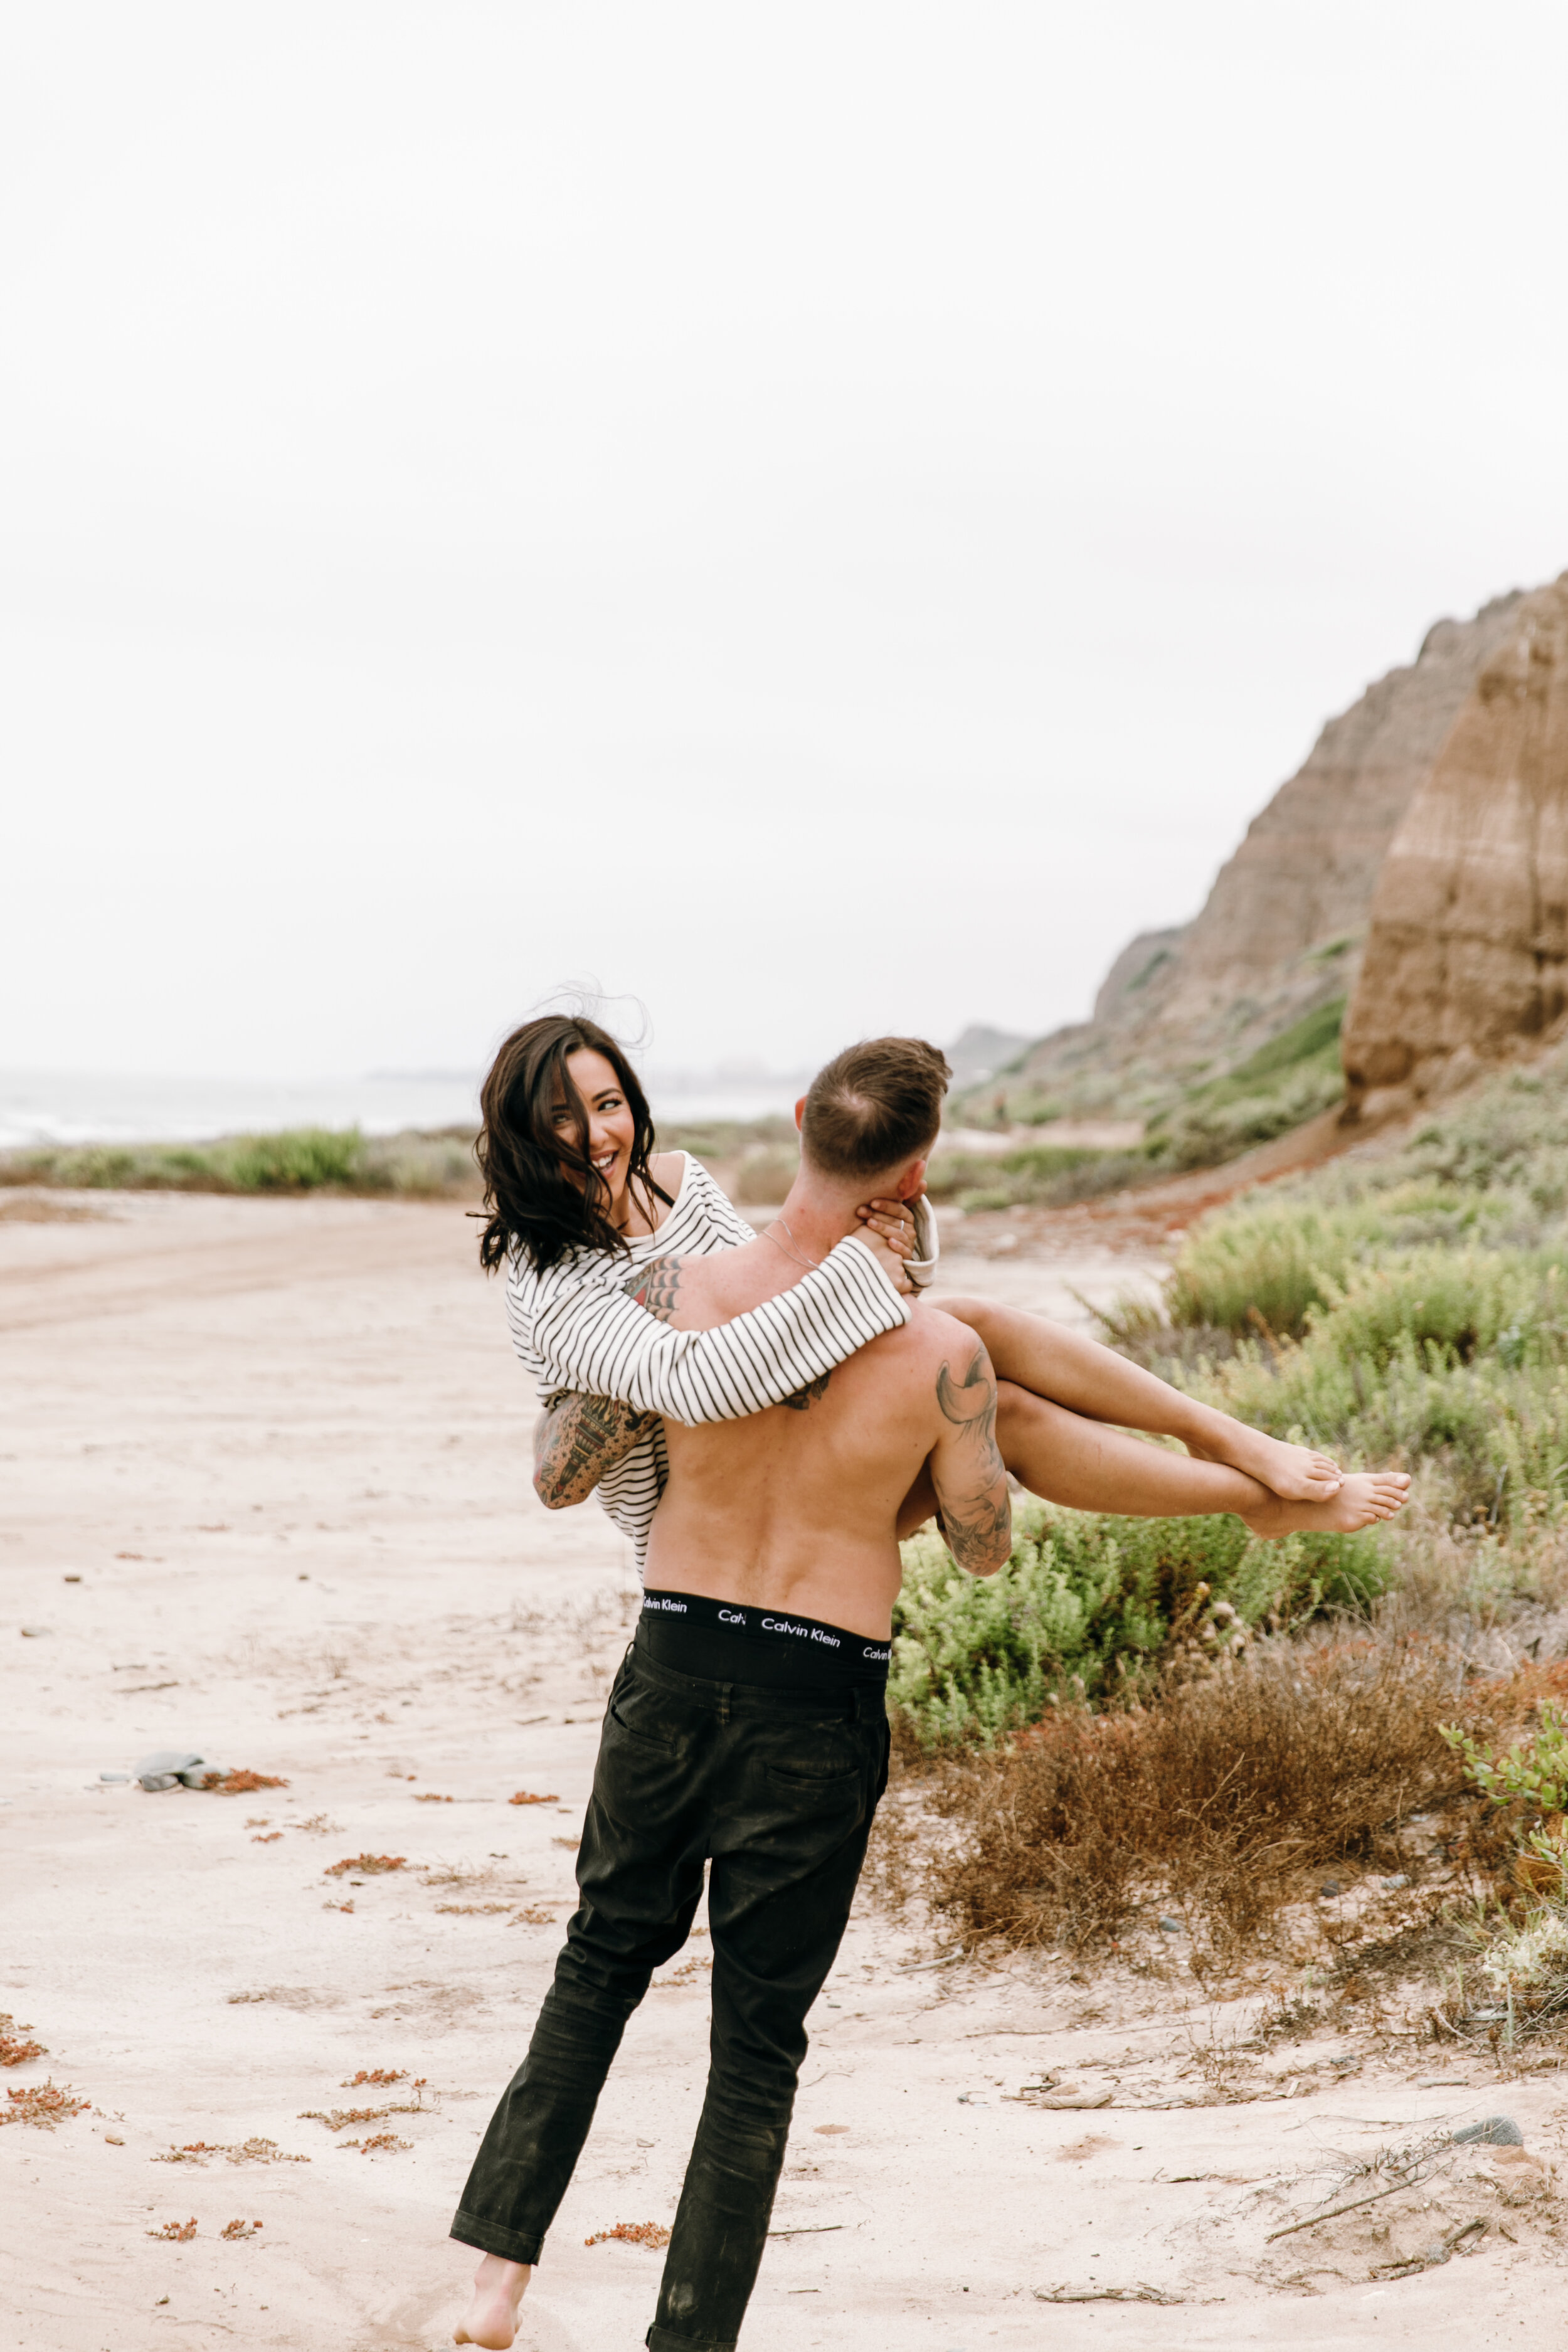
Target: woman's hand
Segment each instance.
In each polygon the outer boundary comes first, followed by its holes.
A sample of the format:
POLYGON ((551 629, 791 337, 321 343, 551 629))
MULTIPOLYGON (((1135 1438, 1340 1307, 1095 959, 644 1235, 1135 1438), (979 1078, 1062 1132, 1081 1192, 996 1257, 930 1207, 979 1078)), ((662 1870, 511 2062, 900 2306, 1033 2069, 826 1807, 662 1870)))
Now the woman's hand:
POLYGON ((900 1201, 878 1199, 858 1207, 856 1213, 861 1222, 861 1238, 868 1244, 901 1294, 912 1296, 914 1287, 904 1270, 904 1260, 913 1255, 916 1247, 913 1222, 908 1204, 900 1201))

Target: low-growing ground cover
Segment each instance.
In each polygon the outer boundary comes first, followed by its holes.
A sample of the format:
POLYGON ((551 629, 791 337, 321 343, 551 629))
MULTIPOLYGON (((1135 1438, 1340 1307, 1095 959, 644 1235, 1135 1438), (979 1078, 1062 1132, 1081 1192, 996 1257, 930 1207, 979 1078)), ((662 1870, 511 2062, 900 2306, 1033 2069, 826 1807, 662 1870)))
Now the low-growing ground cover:
POLYGON ((1260 1543, 1236 1517, 1138 1519, 1067 1510, 1027 1498, 1015 1503, 1015 1544, 1008 1566, 994 1579, 979 1581, 958 1570, 934 1528, 904 1545, 904 1580, 894 1615, 894 1658, 889 1694, 906 1739, 925 1753, 995 1738, 1038 1719, 1046 1707, 1103 1701, 1146 1692, 1171 1656, 1237 1654, 1259 1627, 1278 1628, 1330 1607, 1361 1612, 1387 1584, 1378 1537, 1300 1537, 1260 1543))
POLYGON ((0 1153, 0 1186, 44 1186, 87 1190, 172 1191, 288 1194, 319 1191, 414 1198, 478 1196, 479 1182, 469 1134, 460 1129, 368 1138, 357 1129, 303 1128, 186 1144, 106 1144, 30 1148, 0 1153))

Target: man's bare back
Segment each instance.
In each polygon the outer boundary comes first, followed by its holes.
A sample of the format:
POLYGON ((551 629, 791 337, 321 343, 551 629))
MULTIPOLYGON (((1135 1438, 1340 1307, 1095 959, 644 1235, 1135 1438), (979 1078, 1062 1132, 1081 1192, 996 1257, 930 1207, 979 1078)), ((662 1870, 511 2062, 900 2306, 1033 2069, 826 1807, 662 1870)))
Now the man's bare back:
MULTIPOLYGON (((976 1574, 991 1575, 1005 1561, 1011 1543, 1006 1475, 994 1444, 995 1383, 985 1350, 969 1329, 937 1310, 921 1307, 904 1328, 876 1339, 787 1404, 734 1421, 691 1428, 666 1423, 670 1477, 653 1523, 646 1571, 649 1587, 798 1613, 885 1641, 901 1574, 895 1530, 900 1506, 927 1465, 954 1558, 976 1574)), ((720 1255, 656 1262, 638 1292, 648 1307, 679 1328, 712 1328, 791 1286, 803 1268, 766 1237, 720 1255)))

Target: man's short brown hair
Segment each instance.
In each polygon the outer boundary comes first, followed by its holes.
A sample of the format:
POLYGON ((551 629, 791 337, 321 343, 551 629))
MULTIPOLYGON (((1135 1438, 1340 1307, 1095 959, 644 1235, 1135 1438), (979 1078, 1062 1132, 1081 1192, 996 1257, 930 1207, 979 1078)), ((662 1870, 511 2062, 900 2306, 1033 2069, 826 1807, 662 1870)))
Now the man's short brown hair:
POLYGON ((942 1052, 921 1039, 883 1036, 846 1048, 818 1073, 806 1096, 802 1121, 803 1154, 821 1172, 837 1178, 870 1179, 918 1156, 932 1143, 940 1129, 942 1101, 952 1074, 942 1052))

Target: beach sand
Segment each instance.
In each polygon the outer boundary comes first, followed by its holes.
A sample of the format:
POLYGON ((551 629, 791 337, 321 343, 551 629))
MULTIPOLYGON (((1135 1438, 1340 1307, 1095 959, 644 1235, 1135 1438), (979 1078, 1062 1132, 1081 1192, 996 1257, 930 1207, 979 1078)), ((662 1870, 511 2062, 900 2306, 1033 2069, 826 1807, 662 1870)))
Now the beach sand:
MULTIPOLYGON (((0 2130, 0 2342, 37 2352, 129 2352, 180 2345, 396 2352, 447 2343, 475 2258, 445 2234, 475 2143, 523 2047, 560 1939, 605 1692, 636 1609, 627 1549, 595 1505, 549 1516, 528 1486, 531 1398, 508 1346, 500 1297, 475 1271, 472 1224, 450 1205, 143 1195, 11 1203, 0 1227, 0 1381, 4 1386, 0 2005, 46 2052, 0 2075, 5 2093, 53 2083, 89 2104, 49 2131, 16 2120, 0 2130), (184 1748, 289 1784, 234 1797, 103 1783, 151 1748, 184 1748), (330 1869, 358 1855, 403 1858, 395 1870, 330 1869)), ((984 2347, 1537 2346, 1561 2332, 1563 2280, 1552 2176, 1566 2110, 1552 2074, 1500 2084, 1491 2060, 1331 2032, 1226 2067, 1249 2011, 1210 2011, 1174 1945, 1158 1974, 1109 1978, 1032 1956, 992 1970, 940 1958, 941 1942, 863 1899, 812 2028, 795 2132, 745 2351, 984 2352, 984 2347), (1358 2157, 1501 2109, 1522 2125, 1527 2158, 1468 2158, 1433 2187, 1268 2246, 1358 2157), (1388 2283, 1367 2273, 1475 2211, 1489 2221, 1479 2254, 1388 2283), (1170 2298, 1044 2305, 1057 2290, 1170 2298)), ((527 2305, 519 2342, 531 2352, 633 2352, 652 2316, 658 2255, 595 2233, 672 2217, 705 2074, 707 1943, 695 1935, 634 2021, 527 2305)), ((1087 1257, 952 1261, 948 1280, 1070 1312, 1072 1287, 1106 1297, 1152 1266, 1097 1246, 1087 1257)))

